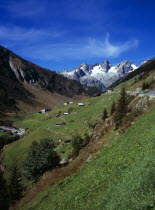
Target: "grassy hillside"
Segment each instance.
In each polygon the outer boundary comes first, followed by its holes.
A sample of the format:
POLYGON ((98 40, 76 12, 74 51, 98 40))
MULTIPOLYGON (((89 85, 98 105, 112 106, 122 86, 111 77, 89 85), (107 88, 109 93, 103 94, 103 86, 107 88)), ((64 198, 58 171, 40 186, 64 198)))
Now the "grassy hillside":
POLYGON ((142 73, 138 75, 137 75, 130 79, 121 83, 121 84, 114 88, 114 90, 118 90, 122 87, 125 86, 128 91, 134 91, 139 90, 137 91, 142 91, 142 87, 143 83, 144 82, 148 83, 150 87, 148 88, 152 89, 155 88, 155 84, 154 80, 155 76, 155 70, 153 70, 150 72, 142 73))
POLYGON ((72 152, 71 142, 66 144, 63 142, 68 139, 72 140, 74 134, 78 134, 83 137, 85 133, 91 135, 93 131, 93 126, 101 121, 102 116, 104 108, 110 109, 111 104, 114 99, 115 101, 119 94, 113 93, 109 94, 105 94, 99 97, 86 99, 82 102, 86 105, 83 107, 78 107, 76 103, 72 104, 74 105, 60 106, 55 108, 50 112, 43 114, 36 113, 20 117, 16 116, 13 120, 16 126, 20 128, 26 128, 26 135, 19 140, 7 146, 4 152, 4 162, 7 167, 8 173, 12 164, 16 161, 21 165, 23 161, 26 156, 28 148, 34 140, 39 141, 43 138, 52 138, 58 145, 56 149, 62 158, 67 158, 72 152), (59 126, 54 125, 58 122, 65 122, 67 125, 59 126), (65 116, 63 113, 67 112, 70 111, 70 114, 65 116), (55 116, 60 113, 61 117, 57 118, 55 116), (62 142, 58 144, 58 141, 61 137, 62 142))
MULTIPOLYGON (((52 138, 57 145, 56 150, 62 158, 67 158, 72 154, 73 150, 71 142, 65 144, 65 140, 73 140, 73 135, 78 134, 83 137, 86 133, 90 135, 96 135, 95 140, 90 143, 90 145, 82 150, 78 158, 77 158, 66 167, 58 168, 51 172, 47 172, 35 186, 29 191, 19 205, 19 209, 85 209, 147 209, 151 208, 155 205, 154 196, 154 189, 155 181, 153 175, 155 171, 155 158, 153 151, 155 144, 154 137, 155 105, 151 110, 147 111, 151 104, 148 96, 144 98, 137 97, 131 102, 129 106, 132 113, 128 113, 123 121, 123 125, 119 131, 114 131, 111 123, 105 134, 102 129, 111 121, 102 122, 102 118, 104 107, 109 111, 112 103, 118 98, 118 93, 122 86, 126 86, 128 91, 134 91, 141 88, 144 81, 149 82, 151 88, 153 88, 153 84, 154 72, 150 74, 145 74, 142 78, 138 75, 115 88, 113 92, 104 94, 99 97, 86 99, 78 102, 83 102, 86 106, 80 107, 75 103, 70 105, 55 107, 52 111, 45 114, 34 113, 29 115, 22 116, 17 116, 12 119, 17 127, 26 128, 26 135, 19 140, 7 146, 4 151, 4 163, 7 167, 6 174, 7 178, 11 167, 15 160, 20 167, 27 154, 29 147, 34 140, 39 141, 44 138, 52 138), (56 126, 56 122, 65 122, 66 124, 62 126, 56 126), (91 163, 86 163, 87 158, 91 156, 91 163), (99 128, 94 131, 94 126, 99 124, 99 128), (64 115, 65 112, 69 112, 69 115, 64 115), (60 113, 60 118, 55 116, 60 113), (143 112, 147 113, 139 117, 143 112), (59 138, 63 141, 58 142, 59 138)), ((28 182, 24 183, 31 188, 28 182)))
POLYGON ((46 191, 40 194, 21 209, 72 209, 117 209, 121 210, 128 209, 155 209, 155 181, 154 177, 155 169, 155 154, 154 156, 155 140, 154 136, 155 134, 154 128, 155 122, 155 105, 149 111, 142 116, 130 127, 126 133, 120 135, 116 132, 113 132, 109 137, 109 147, 104 147, 101 153, 85 167, 77 173, 67 177, 64 181, 48 188, 46 191))

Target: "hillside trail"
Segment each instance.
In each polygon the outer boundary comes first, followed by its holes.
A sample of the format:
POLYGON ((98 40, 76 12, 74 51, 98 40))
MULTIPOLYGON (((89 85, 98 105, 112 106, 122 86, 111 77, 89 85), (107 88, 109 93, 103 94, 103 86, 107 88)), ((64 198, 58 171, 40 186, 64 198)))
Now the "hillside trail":
POLYGON ((52 132, 57 135, 63 136, 69 139, 72 137, 70 136, 69 136, 63 133, 56 131, 53 129, 51 128, 53 127, 48 127, 50 128, 46 128, 47 130, 52 132))

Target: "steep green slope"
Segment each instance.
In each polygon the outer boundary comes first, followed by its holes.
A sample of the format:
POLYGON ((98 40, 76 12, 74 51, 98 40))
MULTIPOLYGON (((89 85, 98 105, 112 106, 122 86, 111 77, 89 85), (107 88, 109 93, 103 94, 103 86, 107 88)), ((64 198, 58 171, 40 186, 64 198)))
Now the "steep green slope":
POLYGON ((29 203, 22 208, 25 209, 63 209, 67 210, 80 209, 117 209, 121 210, 128 209, 151 209, 155 208, 155 155, 154 151, 155 147, 155 133, 154 129, 155 121, 155 105, 149 111, 142 116, 130 127, 126 133, 120 135, 116 132, 112 133, 109 139, 109 147, 105 147, 96 159, 95 159, 79 172, 66 178, 63 182, 55 185, 39 195, 29 203))
POLYGON ((142 91, 143 82, 147 83, 149 84, 149 88, 148 90, 150 89, 151 91, 154 87, 155 89, 155 80, 154 82, 155 74, 155 70, 150 71, 152 72, 148 72, 144 74, 140 74, 128 80, 121 83, 121 84, 114 88, 114 90, 118 90, 122 87, 125 86, 128 91, 142 91))
POLYGON ((155 69, 155 58, 152 59, 148 61, 144 64, 142 65, 134 71, 131 72, 126 76, 122 79, 122 78, 118 80, 110 86, 112 87, 110 88, 113 88, 119 85, 120 84, 125 82, 141 74, 142 75, 152 74, 152 70, 153 72, 155 69))
POLYGON ((12 165, 16 160, 20 166, 27 154, 27 151, 29 147, 34 140, 39 141, 44 138, 52 138, 58 145, 56 149, 62 158, 67 158, 72 152, 71 142, 66 144, 63 142, 68 139, 72 139, 74 134, 78 134, 83 137, 85 133, 91 135, 92 133, 94 124, 95 124, 101 121, 103 110, 106 106, 109 110, 113 100, 116 100, 119 94, 113 93, 109 94, 105 94, 99 97, 86 99, 82 102, 86 105, 80 108, 76 103, 66 106, 60 106, 55 108, 50 112, 43 114, 36 113, 28 115, 21 117, 17 117, 13 119, 17 127, 24 128, 26 129, 26 135, 19 140, 7 146, 4 152, 4 162, 7 167, 7 171, 8 173, 12 165), (58 122, 65 122, 67 125, 59 126, 54 125, 58 122), (64 115, 64 112, 68 112, 70 109, 70 115, 64 115), (57 118, 55 116, 60 113, 61 117, 57 118), (60 138, 62 139, 62 143, 57 143, 60 138))

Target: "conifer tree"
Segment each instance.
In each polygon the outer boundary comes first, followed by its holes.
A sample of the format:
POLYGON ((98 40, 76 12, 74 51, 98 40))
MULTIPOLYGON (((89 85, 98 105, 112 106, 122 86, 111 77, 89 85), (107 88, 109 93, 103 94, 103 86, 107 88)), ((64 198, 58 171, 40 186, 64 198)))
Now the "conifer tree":
POLYGON ((17 166, 15 165, 12 170, 11 176, 10 179, 10 183, 9 187, 10 193, 10 198, 11 204, 13 204, 22 197, 22 195, 24 188, 22 183, 21 174, 17 166))
POLYGON ((9 209, 9 198, 7 189, 6 182, 3 175, 4 175, 2 170, 0 168, 0 209, 5 210, 9 209))
POLYGON ((121 90, 119 99, 118 99, 117 103, 116 110, 113 117, 115 125, 116 130, 117 129, 121 123, 122 119, 125 115, 127 111, 127 107, 128 103, 126 91, 124 86, 121 90))
POLYGON ((148 81, 145 85, 145 89, 148 89, 149 88, 149 84, 148 81))
POLYGON ((106 108, 104 108, 104 110, 102 120, 106 120, 104 119, 108 118, 108 114, 106 108))
POLYGON ((143 92, 146 88, 146 84, 147 83, 143 82, 142 88, 143 92))
POLYGON ((110 112, 111 115, 113 115, 114 111, 115 113, 116 107, 115 102, 113 101, 110 112))

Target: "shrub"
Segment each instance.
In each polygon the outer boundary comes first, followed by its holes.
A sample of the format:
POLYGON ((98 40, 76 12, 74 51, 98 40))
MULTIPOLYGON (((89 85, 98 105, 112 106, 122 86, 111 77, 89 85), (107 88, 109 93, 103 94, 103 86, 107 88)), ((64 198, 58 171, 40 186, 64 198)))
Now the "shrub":
POLYGON ((79 153, 79 150, 82 148, 83 138, 77 134, 73 137, 72 145, 73 147, 73 152, 76 157, 79 153))
POLYGON ((28 155, 24 162, 23 166, 24 172, 25 177, 30 180, 37 181, 40 176, 45 172, 54 168, 59 165, 60 158, 54 150, 55 146, 53 141, 50 139, 42 139, 39 144, 35 140, 32 144, 29 150, 28 155))
POLYGON ((73 156, 77 156, 79 153, 80 149, 86 146, 89 142, 91 138, 88 134, 85 134, 84 137, 85 138, 83 138, 77 134, 73 137, 72 145, 73 147, 73 156))

